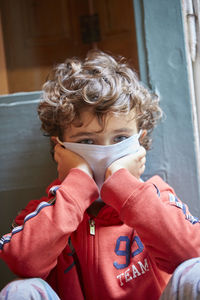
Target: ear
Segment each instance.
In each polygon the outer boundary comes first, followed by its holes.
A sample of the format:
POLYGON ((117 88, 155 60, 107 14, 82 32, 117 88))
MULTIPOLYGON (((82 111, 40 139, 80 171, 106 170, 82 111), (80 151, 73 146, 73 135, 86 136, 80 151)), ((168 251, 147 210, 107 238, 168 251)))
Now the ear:
POLYGON ((57 142, 62 146, 64 146, 63 142, 61 141, 60 141, 59 137, 56 137, 57 142))
POLYGON ((52 135, 51 140, 55 145, 58 143, 63 146, 63 144, 60 140, 59 137, 55 136, 53 136, 52 135))
POLYGON ((143 138, 147 135, 147 130, 144 129, 144 131, 143 129, 139 139, 140 141, 144 139, 143 138))

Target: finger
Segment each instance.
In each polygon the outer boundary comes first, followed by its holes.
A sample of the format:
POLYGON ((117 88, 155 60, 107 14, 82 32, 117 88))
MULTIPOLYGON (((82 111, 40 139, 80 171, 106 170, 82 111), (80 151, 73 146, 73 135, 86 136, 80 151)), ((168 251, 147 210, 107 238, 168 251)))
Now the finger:
POLYGON ((139 170, 139 177, 144 173, 145 169, 145 165, 143 165, 139 170))
POLYGON ((145 158, 146 154, 146 151, 144 147, 140 146, 140 147, 137 153, 138 160, 140 160, 144 158, 145 158))
POLYGON ((145 164, 146 162, 146 156, 142 157, 140 160, 141 164, 145 164))
POLYGON ((61 145, 57 143, 54 148, 54 158, 58 163, 58 160, 60 156, 60 154, 62 150, 63 149, 61 145))
POLYGON ((131 157, 132 155, 132 157, 135 161, 139 162, 146 157, 146 152, 145 148, 141 146, 137 152, 133 154, 130 154, 131 157))
POLYGON ((64 146, 62 146, 58 143, 57 143, 54 148, 54 152, 55 151, 59 153, 62 152, 66 150, 66 149, 62 147, 64 146))

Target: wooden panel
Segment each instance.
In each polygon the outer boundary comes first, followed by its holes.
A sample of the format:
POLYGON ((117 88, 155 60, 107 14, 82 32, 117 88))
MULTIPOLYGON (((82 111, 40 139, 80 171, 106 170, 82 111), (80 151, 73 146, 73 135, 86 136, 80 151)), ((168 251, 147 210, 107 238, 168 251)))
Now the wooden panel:
POLYGON ((96 8, 99 14, 101 30, 101 41, 98 45, 98 47, 105 51, 108 51, 112 53, 117 54, 124 56, 129 59, 132 63, 135 69, 138 70, 138 65, 137 46, 135 29, 132 0, 124 0, 123 2, 120 0, 104 0, 95 2, 96 8))
POLYGON ((102 3, 102 11, 103 15, 102 16, 104 21, 104 25, 105 35, 107 36, 111 35, 115 35, 132 32, 132 28, 130 27, 132 14, 130 9, 132 8, 130 4, 132 2, 125 0, 127 2, 125 6, 124 7, 124 3, 122 7, 120 0, 106 0, 108 1, 103 0, 102 3))
POLYGON ((79 19, 81 14, 87 14, 87 9, 86 0, 15 0, 2 0, 0 3, 1 10, 3 13, 3 26, 5 42, 7 67, 8 69, 9 92, 40 90, 42 85, 46 79, 47 75, 54 64, 64 61, 67 57, 74 56, 84 56, 90 46, 81 43, 79 19))
POLYGON ((70 39, 71 34, 70 27, 70 17, 68 3, 64 0, 58 1, 56 6, 54 2, 47 0, 35 0, 33 1, 23 1, 23 7, 20 9, 23 9, 24 25, 24 29, 25 31, 24 36, 26 37, 25 44, 29 46, 39 46, 53 44, 59 41, 63 41, 66 39, 70 39))
MULTIPOLYGON (((74 56, 84 56, 89 49, 93 47, 97 47, 104 51, 108 51, 114 54, 120 54, 132 60, 134 66, 137 70, 137 47, 135 33, 133 10, 132 0, 92 0, 0 0, 0 6, 2 13, 3 30, 5 42, 7 68, 9 88, 10 92, 40 90, 42 85, 46 79, 46 77, 53 65, 59 62, 63 62, 67 57, 74 56), (99 16, 100 32, 101 40, 97 43, 90 42, 90 38, 86 39, 89 43, 83 41, 82 34, 83 30, 81 21, 85 17, 96 14, 99 16)), ((85 33, 87 36, 87 28, 85 33)))

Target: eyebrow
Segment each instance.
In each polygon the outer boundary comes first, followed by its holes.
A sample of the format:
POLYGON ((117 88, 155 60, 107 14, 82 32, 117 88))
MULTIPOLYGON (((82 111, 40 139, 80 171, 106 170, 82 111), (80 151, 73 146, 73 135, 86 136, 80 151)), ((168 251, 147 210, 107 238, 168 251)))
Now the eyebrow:
POLYGON ((96 133, 94 132, 95 133, 89 132, 81 132, 77 133, 73 135, 70 136, 70 138, 73 138, 85 136, 92 136, 96 133))
MULTIPOLYGON (((90 136, 90 137, 95 135, 99 132, 97 131, 93 132, 79 132, 75 134, 70 136, 70 138, 74 138, 86 136, 90 136)), ((128 134, 132 133, 132 130, 134 129, 130 128, 119 128, 121 129, 117 129, 110 132, 111 133, 115 134, 124 133, 128 133, 128 134)))
POLYGON ((125 128, 127 127, 118 129, 112 131, 112 133, 123 133, 121 132, 131 133, 133 130, 133 128, 125 128))

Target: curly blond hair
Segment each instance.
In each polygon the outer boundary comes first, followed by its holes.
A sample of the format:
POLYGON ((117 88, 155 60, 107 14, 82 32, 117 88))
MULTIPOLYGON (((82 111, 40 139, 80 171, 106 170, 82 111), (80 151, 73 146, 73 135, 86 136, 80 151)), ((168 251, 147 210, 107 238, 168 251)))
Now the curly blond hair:
MULTIPOLYGON (((47 81, 43 87, 43 95, 40 103, 38 107, 38 112, 42 125, 42 129, 50 136, 58 136, 62 138, 63 131, 72 123, 76 121, 81 120, 80 115, 82 110, 92 109, 92 111, 98 118, 100 124, 104 127, 104 120, 107 113, 120 114, 127 114, 134 108, 136 112, 136 118, 138 129, 147 129, 147 136, 143 139, 142 143, 145 148, 149 149, 151 142, 150 134, 158 121, 162 116, 162 112, 159 106, 159 98, 145 87, 139 80, 135 72, 122 57, 116 58, 101 51, 94 50, 89 52, 84 60, 76 58, 68 59, 63 63, 56 66, 47 81)), ((82 126, 80 121, 77 126, 82 126)))

